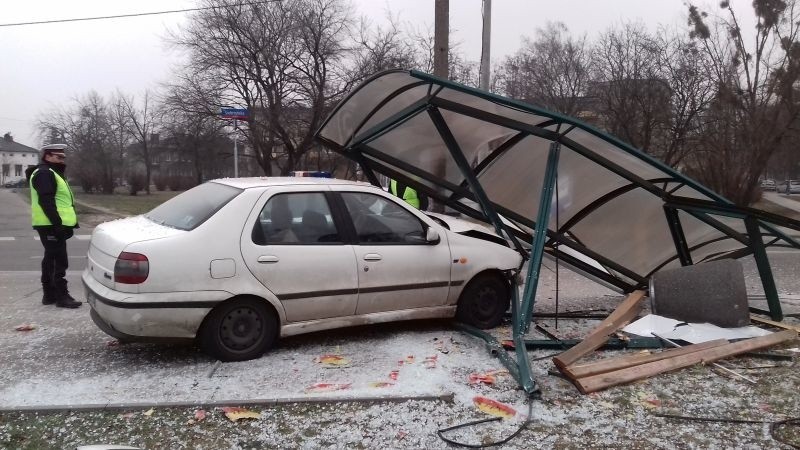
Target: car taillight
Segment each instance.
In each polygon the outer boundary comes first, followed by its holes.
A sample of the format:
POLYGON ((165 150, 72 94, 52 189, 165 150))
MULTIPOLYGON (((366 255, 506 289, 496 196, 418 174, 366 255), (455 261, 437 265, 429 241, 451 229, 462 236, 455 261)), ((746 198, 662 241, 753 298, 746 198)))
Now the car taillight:
POLYGON ((130 284, 138 284, 142 283, 147 279, 149 272, 149 261, 145 255, 136 253, 122 252, 117 259, 114 268, 114 281, 119 283, 130 284))

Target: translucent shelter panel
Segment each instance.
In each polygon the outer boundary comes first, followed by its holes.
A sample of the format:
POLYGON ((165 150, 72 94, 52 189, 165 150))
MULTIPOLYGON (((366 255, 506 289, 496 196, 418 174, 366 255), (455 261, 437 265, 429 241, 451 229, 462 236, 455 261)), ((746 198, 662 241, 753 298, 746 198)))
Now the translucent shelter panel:
POLYGON ((387 155, 398 159, 410 165, 438 176, 454 184, 459 184, 463 179, 459 169, 442 140, 437 130, 426 113, 422 112, 408 121, 384 134, 368 145, 387 155))
MULTIPOLYGON (((364 124, 354 131, 356 137, 360 136, 382 122, 401 112, 405 109, 426 96, 430 85, 425 84, 412 87, 406 90, 403 90, 406 86, 397 91, 391 93, 391 99, 374 111, 364 124)), ((390 96, 384 94, 384 96, 387 100, 390 96)))
POLYGON ((426 186, 436 191, 445 196, 450 196, 453 192, 446 188, 440 186, 422 177, 417 173, 411 173, 380 158, 380 156, 364 155, 364 157, 369 167, 382 173, 382 168, 385 167, 397 172, 424 186, 426 186))
POLYGON ((652 194, 640 188, 620 195, 592 213, 575 225, 571 231, 584 245, 598 253, 626 267, 640 275, 645 275, 665 261, 674 256, 676 252, 660 199, 652 194))
POLYGON ((343 145, 352 133, 354 129, 379 102, 389 94, 401 88, 406 85, 418 82, 418 80, 409 76, 408 72, 399 71, 386 73, 362 85, 345 101, 339 104, 339 108, 321 131, 320 135, 337 143, 343 145))
POLYGON ((511 107, 469 94, 451 89, 445 88, 437 96, 437 97, 455 102, 478 110, 486 113, 498 115, 507 118, 532 126, 536 126, 540 124, 552 120, 549 116, 511 107))
POLYGON ((709 196, 689 186, 684 185, 675 191, 673 195, 680 197, 684 197, 693 199, 697 199, 711 201, 716 201, 716 199, 709 196))
POLYGON ((678 214, 687 244, 690 250, 705 243, 726 237, 727 234, 715 228, 696 218, 690 214, 684 211, 679 211, 678 214))
POLYGON ((517 134, 516 131, 468 116, 445 110, 440 111, 448 127, 452 133, 463 155, 472 168, 476 167, 483 160, 495 149, 509 138, 517 134))
POLYGON ((627 152, 616 145, 589 132, 579 128, 575 128, 565 135, 568 138, 611 162, 616 164, 641 178, 648 179, 671 178, 673 177, 665 171, 627 152))
MULTIPOLYGON (((795 242, 800 243, 800 231, 772 224, 769 224, 772 228, 784 234, 789 238, 794 240, 795 242)), ((773 237, 774 233, 763 228, 762 227, 761 231, 764 236, 764 240, 765 244, 774 239, 773 237), (770 236, 766 235, 769 234, 770 236)), ((792 245, 783 240, 775 244, 780 245, 792 245)))
MULTIPOLYGON (((493 201, 527 218, 535 219, 538 211, 548 153, 551 141, 533 136, 527 136, 510 149, 498 157, 479 174, 479 180, 493 201)), ((631 186, 628 181, 600 166, 593 164, 584 157, 563 146, 559 156, 556 192, 551 203, 551 215, 548 227, 552 230, 556 230, 605 194, 625 186, 631 186)))
POLYGON ((731 252, 744 248, 745 246, 739 242, 733 239, 727 239, 720 241, 712 242, 693 252, 693 258, 695 263, 703 262, 723 256, 731 252))

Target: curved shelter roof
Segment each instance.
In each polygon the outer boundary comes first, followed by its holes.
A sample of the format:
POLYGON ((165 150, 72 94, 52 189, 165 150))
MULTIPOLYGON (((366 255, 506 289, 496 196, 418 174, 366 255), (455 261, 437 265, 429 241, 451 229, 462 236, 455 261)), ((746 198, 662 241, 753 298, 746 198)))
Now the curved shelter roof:
POLYGON ((501 218, 506 236, 529 250, 545 183, 548 152, 554 143, 560 145, 554 194, 550 207, 545 251, 588 275, 625 291, 647 286, 648 279, 655 271, 727 257, 739 257, 757 251, 757 240, 767 245, 800 246, 789 234, 800 230, 800 222, 759 210, 737 207, 721 196, 652 157, 576 119, 414 71, 391 70, 377 74, 357 87, 337 106, 317 133, 318 139, 331 148, 358 161, 375 184, 377 172, 402 181, 468 215, 492 223, 492 213, 479 206, 483 193, 501 218))

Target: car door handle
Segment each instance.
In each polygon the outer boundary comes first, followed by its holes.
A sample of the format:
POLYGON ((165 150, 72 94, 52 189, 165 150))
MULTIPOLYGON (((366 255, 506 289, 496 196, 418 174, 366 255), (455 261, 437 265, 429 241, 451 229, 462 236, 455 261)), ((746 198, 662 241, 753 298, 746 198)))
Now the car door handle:
POLYGON ((263 255, 258 257, 257 261, 260 263, 276 263, 280 260, 277 256, 271 255, 263 255))
POLYGON ((382 256, 378 254, 374 253, 368 253, 370 254, 365 254, 363 258, 366 261, 380 261, 382 258, 382 256))

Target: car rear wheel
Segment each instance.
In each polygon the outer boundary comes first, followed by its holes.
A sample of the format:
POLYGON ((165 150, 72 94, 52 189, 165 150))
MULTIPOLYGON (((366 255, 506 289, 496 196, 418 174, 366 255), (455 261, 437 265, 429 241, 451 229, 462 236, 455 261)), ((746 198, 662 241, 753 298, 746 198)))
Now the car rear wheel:
POLYGON ((278 334, 278 321, 276 316, 264 302, 256 299, 248 298, 240 298, 222 304, 213 309, 200 330, 200 341, 201 347, 206 353, 223 361, 242 361, 259 357, 274 344, 278 334))
POLYGON ((508 285, 499 275, 491 274, 484 274, 478 276, 469 282, 462 293, 457 304, 456 318, 460 321, 478 328, 484 329, 496 327, 501 323, 502 318, 510 303, 508 285))

